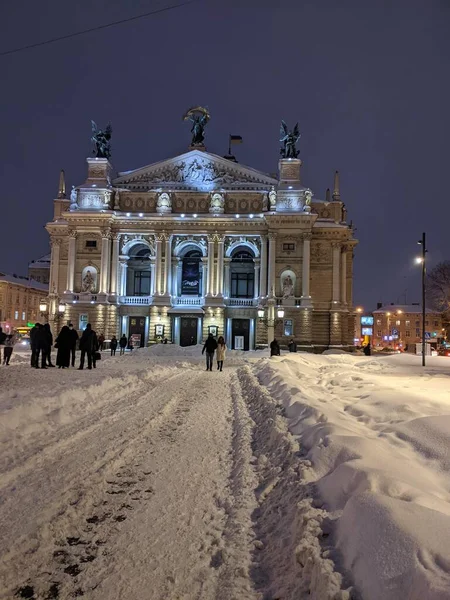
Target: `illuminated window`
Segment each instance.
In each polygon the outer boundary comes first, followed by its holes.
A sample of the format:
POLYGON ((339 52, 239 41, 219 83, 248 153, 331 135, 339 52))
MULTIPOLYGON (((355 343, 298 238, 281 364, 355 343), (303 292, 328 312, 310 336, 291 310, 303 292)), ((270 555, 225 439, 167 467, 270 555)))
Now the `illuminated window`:
POLYGON ((381 320, 379 319, 377 319, 376 323, 378 324, 376 325, 381 325, 381 320))
POLYGON ((293 334, 293 323, 292 319, 287 319, 285 320, 284 321, 284 336, 292 336, 293 334))
POLYGON ((410 327, 410 320, 406 320, 405 323, 406 327, 410 327))
POLYGON ((400 326, 401 322, 400 320, 396 320, 396 326, 400 326))
POLYGON ((22 320, 25 321, 26 319, 26 314, 23 310, 22 315, 22 320))
POLYGON ((17 320, 19 319, 19 311, 16 310, 14 314, 14 319, 17 320))

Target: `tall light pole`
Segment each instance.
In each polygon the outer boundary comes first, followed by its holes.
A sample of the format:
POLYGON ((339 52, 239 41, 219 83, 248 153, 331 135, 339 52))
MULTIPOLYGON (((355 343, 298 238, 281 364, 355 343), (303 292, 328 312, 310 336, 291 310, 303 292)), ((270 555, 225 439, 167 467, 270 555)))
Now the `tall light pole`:
POLYGON ((422 246, 422 255, 421 259, 422 265, 422 366, 425 367, 425 355, 426 357, 425 348, 425 332, 426 308, 425 304, 426 292, 426 251, 427 253, 426 244, 426 234, 427 233, 423 232, 422 239, 417 242, 422 246))

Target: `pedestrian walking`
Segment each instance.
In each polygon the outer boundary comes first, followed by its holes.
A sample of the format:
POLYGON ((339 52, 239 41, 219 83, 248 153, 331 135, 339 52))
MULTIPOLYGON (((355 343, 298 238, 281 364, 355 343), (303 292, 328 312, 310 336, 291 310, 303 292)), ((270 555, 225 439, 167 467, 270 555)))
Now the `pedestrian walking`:
POLYGON ((291 339, 288 344, 289 353, 290 352, 297 352, 297 345, 294 339, 291 339))
POLYGON ((278 341, 275 339, 271 342, 270 347, 270 356, 279 356, 280 354, 280 347, 278 341))
POLYGON ((51 352, 53 344, 53 336, 50 327, 49 323, 45 323, 43 327, 44 331, 45 339, 45 346, 44 350, 45 354, 45 365, 49 367, 55 367, 51 360, 51 352))
POLYGON ((0 365, 2 361, 2 348, 5 344, 5 339, 6 341, 7 334, 3 332, 2 327, 0 327, 0 365))
POLYGON ((218 344, 214 338, 212 333, 209 333, 208 337, 206 340, 202 350, 202 354, 206 353, 206 370, 212 371, 212 367, 214 355, 214 353, 217 348, 218 344))
POLYGON ((96 353, 98 350, 98 341, 96 333, 92 328, 91 324, 88 323, 80 339, 80 347, 81 353, 79 370, 83 370, 84 366, 85 358, 87 355, 88 365, 88 369, 96 368, 96 353))
POLYGON ((118 343, 117 337, 113 336, 110 343, 111 356, 115 356, 118 343))
POLYGON ((56 339, 55 346, 57 348, 56 365, 60 368, 69 368, 70 364, 71 351, 72 343, 72 337, 70 329, 68 326, 63 326, 61 330, 56 339))
POLYGON ((14 333, 6 336, 6 338, 4 342, 4 353, 3 364, 8 365, 9 365, 11 356, 12 355, 14 346, 17 340, 16 336, 14 333))
POLYGON ((71 367, 75 367, 76 348, 79 337, 79 336, 77 332, 74 328, 72 322, 71 324, 70 322, 68 327, 70 332, 70 345, 71 363, 71 367))
POLYGON ((122 355, 126 352, 125 351, 127 344, 127 338, 124 333, 119 340, 120 351, 120 355, 122 355))
POLYGON ((223 336, 218 337, 217 346, 216 358, 217 362, 217 369, 221 371, 223 370, 223 363, 225 359, 225 355, 227 348, 223 336))
POLYGON ((105 338, 104 334, 102 332, 98 337, 98 341, 99 351, 102 351, 104 346, 105 338))

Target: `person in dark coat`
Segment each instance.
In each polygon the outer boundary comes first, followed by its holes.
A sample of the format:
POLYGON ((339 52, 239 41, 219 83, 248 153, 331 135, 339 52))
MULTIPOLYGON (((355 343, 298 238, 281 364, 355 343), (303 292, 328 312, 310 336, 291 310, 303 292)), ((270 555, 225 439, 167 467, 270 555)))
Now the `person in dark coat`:
POLYGON ((31 358, 31 367, 38 367, 38 354, 37 350, 38 340, 38 331, 41 326, 41 323, 35 323, 34 327, 30 331, 30 336, 31 358))
POLYGON ((103 333, 99 335, 98 338, 99 351, 102 351, 104 346, 105 338, 103 334, 103 333))
POLYGON ((120 355, 122 355, 126 352, 125 351, 127 344, 127 338, 124 333, 119 340, 120 351, 120 355))
POLYGON ((209 333, 208 337, 206 340, 202 350, 202 354, 206 353, 206 370, 212 371, 212 367, 214 355, 214 353, 218 346, 217 342, 214 338, 213 334, 209 333))
POLYGON ((2 361, 1 350, 1 349, 3 345, 4 347, 7 336, 6 333, 5 334, 0 326, 0 365, 2 361))
POLYGON ((371 356, 371 346, 369 341, 365 346, 364 345, 363 351, 366 357, 367 356, 371 356))
POLYGON ((83 370, 84 367, 85 357, 87 354, 88 365, 88 369, 96 368, 96 363, 95 354, 98 350, 98 342, 96 332, 92 328, 91 324, 88 323, 80 339, 80 347, 81 353, 79 370, 83 370))
POLYGON ((289 352, 297 352, 297 345, 294 339, 291 339, 288 345, 289 352))
POLYGON ((71 363, 72 367, 75 367, 76 348, 79 337, 77 332, 74 328, 72 322, 71 324, 70 322, 68 327, 70 332, 70 343, 71 363))
POLYGON ((56 343, 55 345, 57 349, 56 364, 59 368, 69 368, 70 364, 70 356, 72 340, 71 332, 68 326, 63 326, 59 334, 56 339, 56 343))
POLYGON ((117 337, 113 336, 110 343, 111 355, 111 356, 115 356, 116 351, 118 343, 117 337))
POLYGON ((280 347, 278 341, 275 339, 271 342, 270 347, 270 356, 279 356, 280 354, 280 347))
POLYGON ((45 340, 46 340, 44 352, 45 352, 45 362, 46 366, 52 367, 56 366, 51 362, 51 352, 53 344, 53 336, 50 327, 49 323, 45 323, 43 327, 45 334, 45 340))

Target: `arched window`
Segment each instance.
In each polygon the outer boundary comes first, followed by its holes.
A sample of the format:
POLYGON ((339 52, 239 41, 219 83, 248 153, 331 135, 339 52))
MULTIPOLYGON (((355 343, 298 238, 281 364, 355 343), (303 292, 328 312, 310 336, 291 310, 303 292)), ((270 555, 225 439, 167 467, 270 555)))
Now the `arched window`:
POLYGON ((132 247, 129 254, 127 284, 127 295, 138 296, 146 296, 151 295, 151 272, 150 249, 146 246, 142 244, 137 245, 132 247))
POLYGON ((181 295, 200 296, 201 294, 201 281, 202 273, 201 266, 202 253, 198 250, 193 249, 185 253, 182 259, 181 295))
POLYGON ((231 285, 231 298, 253 298, 254 294, 254 259, 252 255, 249 251, 241 249, 237 249, 232 256, 230 267, 231 285))

